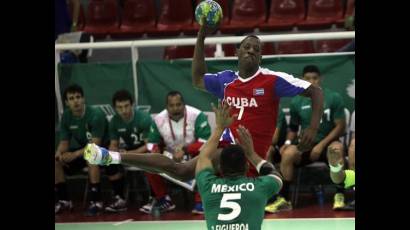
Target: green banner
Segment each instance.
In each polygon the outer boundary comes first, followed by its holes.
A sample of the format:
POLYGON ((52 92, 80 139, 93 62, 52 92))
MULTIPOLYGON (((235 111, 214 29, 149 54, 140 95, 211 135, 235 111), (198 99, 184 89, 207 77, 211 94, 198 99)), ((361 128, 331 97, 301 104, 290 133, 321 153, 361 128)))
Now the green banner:
MULTIPOLYGON (((176 90, 181 91, 185 99, 186 103, 205 111, 211 111, 210 103, 217 101, 215 97, 206 92, 193 88, 191 81, 191 60, 185 60, 167 61, 161 60, 140 60, 137 64, 138 94, 139 105, 150 107, 150 113, 156 113, 165 108, 165 96, 171 90, 176 90)), ((83 87, 85 94, 87 104, 111 104, 111 98, 114 92, 124 88, 134 93, 131 62, 120 63, 116 63, 68 64, 64 64, 59 66, 61 93, 68 84, 77 83, 83 87)), ((300 78, 304 66, 311 64, 317 65, 321 71, 323 79, 322 86, 337 91, 343 96, 346 106, 350 111, 354 111, 354 82, 355 76, 354 55, 339 55, 335 56, 297 57, 264 58, 262 62, 261 66, 276 71, 286 72, 300 78)), ((214 60, 207 61, 208 71, 213 73, 228 69, 237 70, 237 60, 214 60)), ((290 99, 285 97, 282 101, 284 107, 288 106, 290 99)))
POLYGON ((131 62, 119 62, 117 63, 98 63, 62 64, 59 65, 59 74, 61 93, 63 96, 64 89, 69 85, 75 83, 83 87, 86 103, 91 105, 100 104, 111 104, 112 95, 119 89, 126 89, 133 93, 134 89, 132 77, 132 69, 131 62))

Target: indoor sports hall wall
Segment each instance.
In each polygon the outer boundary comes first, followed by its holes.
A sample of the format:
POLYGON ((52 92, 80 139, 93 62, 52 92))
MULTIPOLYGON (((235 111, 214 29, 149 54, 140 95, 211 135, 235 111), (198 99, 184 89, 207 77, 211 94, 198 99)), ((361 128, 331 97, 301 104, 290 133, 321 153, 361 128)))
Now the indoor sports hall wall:
MULTIPOLYGON (((163 109, 165 105, 165 96, 169 90, 180 90, 185 97, 186 103, 194 106, 206 111, 210 111, 210 102, 216 102, 216 98, 207 93, 193 88, 191 82, 191 60, 175 60, 171 61, 157 60, 140 60, 137 64, 138 92, 138 105, 144 105, 151 106, 150 113, 157 113, 163 109)), ((59 64, 59 70, 61 93, 68 84, 77 83, 83 87, 85 94, 87 104, 111 104, 111 97, 116 90, 124 88, 134 93, 132 74, 131 62, 118 62, 116 63, 64 64, 59 64)), ((292 74, 297 77, 300 77, 304 66, 310 64, 315 64, 320 68, 323 78, 323 86, 334 90, 340 93, 343 97, 347 108, 352 112, 354 109, 354 82, 355 76, 354 55, 339 55, 335 56, 297 57, 280 57, 264 58, 262 62, 261 66, 276 71, 282 71, 292 74)), ((213 73, 227 69, 237 70, 237 60, 207 60, 208 71, 213 73)), ((282 102, 286 108, 290 100, 285 98, 282 102)))

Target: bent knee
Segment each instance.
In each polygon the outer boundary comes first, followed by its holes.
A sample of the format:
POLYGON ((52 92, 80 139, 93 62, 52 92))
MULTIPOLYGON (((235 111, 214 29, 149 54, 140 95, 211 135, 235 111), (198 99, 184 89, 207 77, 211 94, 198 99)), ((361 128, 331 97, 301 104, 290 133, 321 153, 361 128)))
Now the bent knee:
POLYGON ((291 162, 295 161, 298 155, 298 150, 296 146, 294 145, 289 145, 282 153, 282 161, 285 162, 291 162))

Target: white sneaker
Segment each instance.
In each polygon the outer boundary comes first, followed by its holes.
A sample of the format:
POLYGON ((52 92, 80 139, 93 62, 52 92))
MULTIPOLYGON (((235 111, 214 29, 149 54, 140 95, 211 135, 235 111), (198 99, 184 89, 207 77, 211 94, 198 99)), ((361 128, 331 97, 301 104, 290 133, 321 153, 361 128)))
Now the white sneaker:
POLYGON ((140 211, 148 214, 151 213, 152 207, 155 201, 155 198, 151 197, 150 196, 148 203, 143 206, 139 209, 140 211))
POLYGON ((126 201, 119 196, 117 194, 114 199, 115 201, 104 209, 107 211, 110 212, 119 212, 126 211, 127 209, 126 205, 126 201))
POLYGON ((55 205, 55 214, 62 212, 63 210, 67 210, 71 211, 73 206, 72 203, 72 201, 59 200, 55 205))

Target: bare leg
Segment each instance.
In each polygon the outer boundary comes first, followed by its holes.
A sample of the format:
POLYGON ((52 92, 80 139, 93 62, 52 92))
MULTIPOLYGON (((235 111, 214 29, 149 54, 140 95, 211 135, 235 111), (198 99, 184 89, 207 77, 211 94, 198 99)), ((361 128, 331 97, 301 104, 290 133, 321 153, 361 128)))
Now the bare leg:
POLYGON ((100 182, 100 170, 98 165, 94 165, 88 164, 89 172, 89 179, 92 184, 96 184, 100 182))
POLYGON ((345 173, 343 169, 344 165, 343 154, 343 145, 339 142, 333 142, 328 148, 327 155, 329 163, 331 167, 330 174, 331 179, 335 184, 339 184, 343 182, 345 178, 345 173), (334 169, 331 168, 334 167, 334 169))
POLYGON ((355 170, 355 138, 353 138, 350 143, 348 151, 348 152, 349 161, 348 159, 349 169, 354 170, 355 170))
MULTIPOLYGON (((155 153, 145 153, 141 154, 131 153, 121 153, 121 159, 122 163, 135 166, 152 173, 165 173, 171 176, 181 180, 189 180, 195 178, 195 169, 198 156, 186 162, 182 163, 177 163, 171 159, 161 154, 155 153)), ((215 169, 219 169, 219 157, 220 151, 213 156, 215 156, 213 160, 214 166, 215 169)))
POLYGON ((280 169, 283 175, 284 180, 288 181, 292 181, 294 173, 294 171, 295 163, 299 163, 301 159, 301 155, 298 153, 299 151, 295 145, 290 145, 285 148, 281 154, 282 155, 282 159, 280 165, 280 169))
POLYGON ((61 162, 57 161, 55 161, 55 184, 61 183, 65 182, 64 173, 63 167, 61 162))

